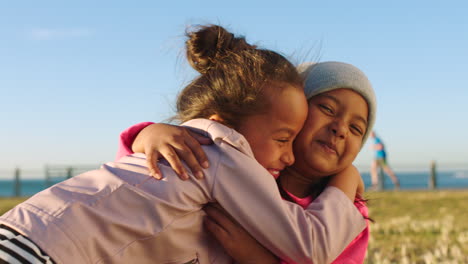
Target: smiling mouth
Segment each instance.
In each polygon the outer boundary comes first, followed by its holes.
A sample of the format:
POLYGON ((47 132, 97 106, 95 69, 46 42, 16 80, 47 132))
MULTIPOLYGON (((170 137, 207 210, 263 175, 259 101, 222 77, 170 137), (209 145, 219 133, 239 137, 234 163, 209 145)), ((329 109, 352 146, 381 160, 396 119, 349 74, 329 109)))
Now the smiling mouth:
POLYGON ((325 152, 331 154, 338 155, 338 153, 335 145, 324 141, 318 140, 318 142, 322 148, 325 152))
POLYGON ((279 177, 281 172, 281 170, 277 169, 267 169, 268 171, 275 179, 279 177))

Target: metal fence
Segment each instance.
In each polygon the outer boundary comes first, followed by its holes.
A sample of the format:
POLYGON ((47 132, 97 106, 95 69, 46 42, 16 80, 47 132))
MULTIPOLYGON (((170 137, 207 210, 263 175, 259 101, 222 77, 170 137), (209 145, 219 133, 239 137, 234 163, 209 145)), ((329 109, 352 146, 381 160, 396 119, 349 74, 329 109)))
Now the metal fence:
MULTIPOLYGON (((18 168, 7 170, 0 170, 0 197, 30 196, 57 183, 87 171, 98 169, 101 165, 47 165, 40 169, 30 169, 18 168)), ((407 169, 395 170, 401 181, 402 189, 429 189, 468 188, 468 166, 457 166, 445 164, 438 164, 432 162, 423 169, 418 169, 416 173, 413 169, 409 170, 410 166, 407 169)), ((394 188, 381 170, 379 176, 380 180, 376 190, 385 190, 394 188)), ((367 187, 370 187, 370 176, 368 172, 363 171, 361 174, 367 187)))
POLYGON ((47 165, 40 169, 27 169, 17 168, 9 170, 0 170, 0 196, 4 197, 17 196, 29 196, 53 185, 59 182, 63 181, 81 173, 99 168, 100 165, 47 165))

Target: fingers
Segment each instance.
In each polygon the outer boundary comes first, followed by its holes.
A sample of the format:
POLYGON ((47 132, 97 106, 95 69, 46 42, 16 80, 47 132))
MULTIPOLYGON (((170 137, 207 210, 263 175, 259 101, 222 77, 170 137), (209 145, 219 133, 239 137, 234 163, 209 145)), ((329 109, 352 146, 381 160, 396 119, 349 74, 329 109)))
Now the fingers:
POLYGON ((187 145, 190 149, 193 154, 201 167, 205 168, 205 169, 209 167, 208 159, 200 144, 207 145, 204 143, 207 143, 212 144, 212 143, 211 139, 205 137, 199 134, 194 132, 188 131, 188 132, 191 136, 192 137, 187 137, 185 141, 187 145), (201 140, 202 138, 204 141, 203 143, 201 140))
POLYGON ((180 161, 184 161, 187 166, 194 176, 198 179, 203 179, 204 177, 203 168, 209 168, 208 160, 200 144, 191 134, 188 129, 184 128, 181 135, 175 136, 170 145, 172 149, 167 152, 161 151, 161 154, 166 158, 173 168, 178 174, 181 179, 189 179, 185 169, 180 161), (173 158, 172 155, 174 151, 178 158, 173 158))
POLYGON ((231 241, 229 233, 223 228, 219 224, 208 217, 207 216, 204 220, 204 225, 207 230, 212 234, 217 241, 221 243, 224 247, 228 247, 229 243, 231 243, 231 241))
POLYGON ((187 129, 186 130, 190 135, 192 137, 200 144, 203 145, 208 145, 213 144, 213 141, 209 138, 203 135, 191 130, 187 129))
POLYGON ((147 156, 147 162, 148 168, 150 172, 150 175, 159 180, 162 178, 162 175, 160 171, 157 163, 158 161, 158 156, 157 152, 153 151, 151 151, 147 156))
POLYGON ((219 203, 210 203, 205 206, 206 208, 211 207, 213 207, 219 210, 223 213, 227 215, 229 215, 226 210, 222 207, 221 206, 219 203))
POLYGON ((196 178, 200 179, 205 178, 201 168, 190 149, 184 145, 176 143, 172 145, 166 145, 162 146, 158 153, 154 148, 150 148, 151 155, 148 155, 148 164, 150 169, 150 173, 153 173, 159 175, 159 178, 157 176, 153 176, 158 179, 163 178, 162 175, 157 165, 156 165, 158 158, 164 158, 169 164, 179 177, 180 179, 185 180, 190 179, 187 171, 182 162, 183 159, 187 165, 193 173, 196 178))
POLYGON ((220 242, 225 246, 232 240, 230 230, 236 227, 234 223, 230 221, 230 219, 218 209, 212 206, 207 206, 203 209, 207 214, 204 220, 204 223, 209 232, 220 242))
POLYGON ((175 149, 171 147, 164 147, 162 151, 160 151, 161 155, 167 160, 173 170, 176 172, 180 179, 184 180, 188 180, 190 178, 189 177, 186 170, 181 161, 175 149))
MULTIPOLYGON (((187 144, 181 145, 177 144, 174 148, 175 152, 179 155, 180 160, 183 160, 193 174, 197 179, 203 179, 204 177, 203 170, 199 162, 192 151, 191 147, 187 144)), ((199 145, 198 146, 203 154, 204 155, 203 151, 199 145)))
POLYGON ((204 207, 204 210, 210 219, 214 221, 229 233, 231 233, 230 230, 233 231, 240 227, 240 226, 230 215, 230 214, 225 211, 219 204, 215 203, 216 204, 210 204, 204 207))
POLYGON ((164 158, 176 173, 182 180, 188 180, 189 176, 186 168, 182 161, 184 161, 188 168, 196 178, 200 179, 204 178, 203 168, 208 168, 209 165, 208 160, 200 144, 209 144, 211 140, 195 133, 190 133, 189 129, 181 127, 164 124, 153 124, 146 129, 140 132, 139 136, 135 140, 145 153, 148 158, 148 166, 151 175, 158 179, 163 178, 157 163, 158 158, 164 158))

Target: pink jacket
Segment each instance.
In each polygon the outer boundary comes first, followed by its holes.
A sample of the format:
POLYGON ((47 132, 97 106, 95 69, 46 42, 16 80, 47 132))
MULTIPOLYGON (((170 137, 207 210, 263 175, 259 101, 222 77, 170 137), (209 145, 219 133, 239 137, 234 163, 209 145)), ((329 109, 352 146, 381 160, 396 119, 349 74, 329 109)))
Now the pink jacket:
POLYGON ((365 228, 366 224, 360 213, 341 191, 333 187, 328 188, 304 211, 299 205, 283 201, 271 175, 254 160, 252 152, 244 137, 233 130, 210 120, 198 119, 190 121, 184 125, 200 129, 212 138, 215 144, 203 147, 212 165, 205 172, 205 180, 181 181, 167 165, 160 163, 165 179, 158 181, 149 176, 144 155, 138 154, 124 157, 117 162, 105 163, 101 169, 85 173, 53 186, 37 194, 0 217, 0 222, 16 229, 33 240, 58 263, 196 263, 231 263, 230 259, 218 245, 211 240, 203 230, 203 204, 217 201, 251 234, 261 243, 281 258, 295 263, 330 263, 365 228))

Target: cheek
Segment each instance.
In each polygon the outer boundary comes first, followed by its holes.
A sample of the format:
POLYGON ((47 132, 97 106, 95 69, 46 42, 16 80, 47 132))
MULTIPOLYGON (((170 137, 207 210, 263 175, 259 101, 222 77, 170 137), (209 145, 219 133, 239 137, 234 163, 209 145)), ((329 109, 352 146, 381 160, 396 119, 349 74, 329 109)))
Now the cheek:
POLYGON ((252 148, 255 158, 262 166, 266 167, 270 165, 271 165, 271 160, 275 158, 275 149, 268 145, 263 142, 257 141, 252 148))
POLYGON ((294 154, 296 157, 301 156, 302 151, 303 152, 305 144, 305 140, 304 135, 300 133, 295 139, 293 143, 293 148, 294 154))
POLYGON ((301 130, 295 139, 293 144, 293 148, 296 149, 305 149, 309 146, 310 146, 314 138, 314 137, 317 133, 318 129, 316 125, 318 125, 316 123, 308 122, 306 122, 306 123, 301 130))
POLYGON ((320 128, 326 125, 327 121, 318 111, 311 108, 308 113, 307 119, 306 120, 298 136, 306 137, 310 138, 313 135, 320 130, 320 128))
POLYGON ((305 133, 303 137, 297 137, 296 140, 293 145, 293 153, 295 157, 296 162, 301 163, 309 163, 311 159, 314 159, 314 154, 315 154, 317 150, 315 148, 315 150, 310 138, 309 139, 305 133))
POLYGON ((306 149, 305 149, 304 145, 299 145, 294 144, 293 147, 293 154, 295 158, 296 161, 301 160, 303 160, 305 155, 304 154, 306 153, 306 149))
POLYGON ((353 143, 348 144, 347 148, 346 155, 344 158, 345 160, 349 160, 350 162, 354 161, 354 160, 357 156, 360 150, 362 144, 353 142, 353 143))

